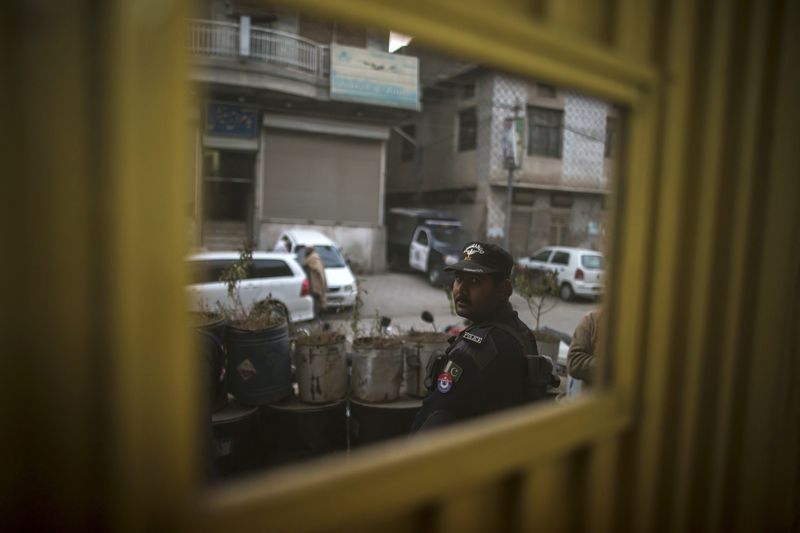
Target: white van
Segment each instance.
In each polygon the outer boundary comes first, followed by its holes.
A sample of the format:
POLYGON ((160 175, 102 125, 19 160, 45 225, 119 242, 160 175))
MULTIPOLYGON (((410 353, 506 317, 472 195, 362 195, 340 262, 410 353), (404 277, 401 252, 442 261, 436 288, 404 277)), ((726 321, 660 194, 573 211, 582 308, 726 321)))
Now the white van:
MULTIPOLYGON (((346 262, 337 244, 329 238, 317 230, 296 229, 283 231, 276 243, 275 249, 281 249, 280 243, 285 237, 288 242, 289 252, 296 255, 299 247, 313 246, 319 254, 324 265, 327 285, 326 303, 328 307, 347 307, 355 305, 357 290, 356 279, 346 262)), ((298 262, 302 263, 302 258, 298 258, 298 262)))

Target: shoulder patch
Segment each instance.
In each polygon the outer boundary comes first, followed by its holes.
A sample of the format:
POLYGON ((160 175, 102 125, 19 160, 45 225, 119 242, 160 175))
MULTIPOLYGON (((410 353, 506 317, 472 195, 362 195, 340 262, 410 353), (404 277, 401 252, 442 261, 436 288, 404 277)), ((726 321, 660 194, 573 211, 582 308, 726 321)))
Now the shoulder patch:
POLYGON ((463 373, 463 369, 457 364, 453 363, 450 368, 449 371, 454 383, 457 383, 460 379, 463 373))

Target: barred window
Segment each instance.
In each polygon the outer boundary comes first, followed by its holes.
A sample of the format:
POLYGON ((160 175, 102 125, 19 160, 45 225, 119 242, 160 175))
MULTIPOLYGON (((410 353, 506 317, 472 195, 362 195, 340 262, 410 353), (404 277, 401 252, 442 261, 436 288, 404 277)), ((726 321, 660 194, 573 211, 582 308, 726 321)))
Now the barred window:
POLYGON ((475 150, 477 143, 477 114, 475 106, 461 111, 458 114, 459 121, 458 128, 458 151, 462 151, 475 150))
POLYGON ((556 158, 560 158, 562 154, 563 116, 563 111, 558 109, 551 109, 532 106, 528 108, 530 133, 529 136, 528 154, 556 158))

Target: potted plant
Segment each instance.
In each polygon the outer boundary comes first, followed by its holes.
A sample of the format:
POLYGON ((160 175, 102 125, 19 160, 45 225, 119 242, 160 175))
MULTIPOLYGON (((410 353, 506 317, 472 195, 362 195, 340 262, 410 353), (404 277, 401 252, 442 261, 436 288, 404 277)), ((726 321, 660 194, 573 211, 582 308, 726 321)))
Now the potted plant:
POLYGON ((243 405, 263 405, 282 399, 292 393, 292 377, 287 314, 283 306, 269 298, 248 307, 243 305, 239 292, 241 280, 246 279, 252 267, 253 245, 246 244, 241 248, 239 258, 223 271, 220 279, 227 284, 229 303, 217 303, 220 314, 226 318, 226 343, 228 355, 227 375, 229 390, 243 405))
POLYGON ((347 357, 345 345, 346 337, 341 331, 330 329, 326 324, 310 330, 306 330, 294 336, 294 355, 295 373, 298 386, 298 394, 301 401, 313 404, 330 403, 345 399, 347 392, 347 357))
POLYGON ((428 393, 426 381, 428 374, 428 368, 432 360, 446 351, 449 346, 448 340, 450 336, 446 332, 430 331, 416 331, 412 330, 403 335, 404 345, 403 350, 405 362, 404 379, 405 389, 407 394, 414 397, 425 397, 428 393))
POLYGON ((549 356, 552 360, 555 369, 557 367, 560 338, 540 328, 541 317, 557 305, 558 301, 550 296, 558 291, 557 274, 551 271, 531 271, 524 269, 515 269, 512 278, 512 282, 514 289, 525 301, 534 319, 534 326, 533 333, 536 341, 539 354, 549 356))
POLYGON ((391 402, 399 397, 403 373, 403 343, 402 338, 388 334, 388 320, 380 316, 377 309, 369 332, 365 335, 361 335, 360 326, 360 310, 363 304, 359 298, 354 306, 351 326, 353 335, 352 348, 352 371, 350 385, 351 394, 356 399, 368 402, 391 402))

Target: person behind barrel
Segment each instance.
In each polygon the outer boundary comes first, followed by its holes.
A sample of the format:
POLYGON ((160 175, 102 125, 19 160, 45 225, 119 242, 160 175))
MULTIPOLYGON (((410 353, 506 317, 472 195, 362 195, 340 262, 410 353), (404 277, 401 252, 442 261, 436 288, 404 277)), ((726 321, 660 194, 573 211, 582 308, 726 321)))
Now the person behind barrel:
POLYGON ((532 343, 530 330, 521 321, 511 306, 509 299, 513 291, 510 277, 514 261, 508 252, 496 245, 474 242, 465 247, 462 260, 444 269, 455 272, 452 293, 457 314, 471 321, 470 326, 459 335, 450 339, 450 345, 443 357, 433 361, 429 375, 431 392, 425 399, 412 425, 412 432, 427 430, 521 404, 526 400, 526 354, 536 354, 536 345, 532 343))

